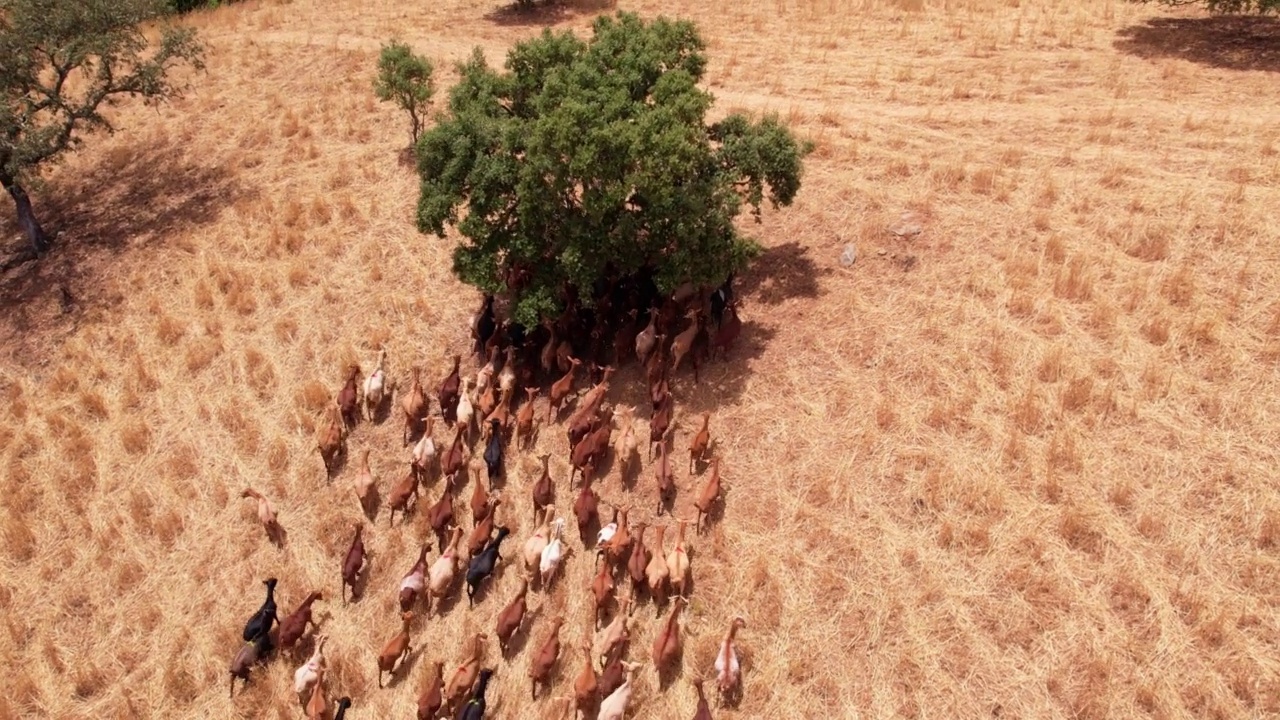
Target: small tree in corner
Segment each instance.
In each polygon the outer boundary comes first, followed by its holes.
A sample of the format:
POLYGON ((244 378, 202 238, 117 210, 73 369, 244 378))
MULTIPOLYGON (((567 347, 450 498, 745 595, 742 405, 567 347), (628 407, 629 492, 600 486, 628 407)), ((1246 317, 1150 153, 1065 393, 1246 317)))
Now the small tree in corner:
POLYGON ((407 44, 394 40, 383 45, 378 63, 378 74, 374 86, 376 96, 382 101, 392 101, 399 107, 407 112, 410 118, 412 142, 416 145, 424 124, 426 112, 429 107, 435 90, 433 78, 433 64, 426 58, 414 54, 407 44))
POLYGON ((157 46, 149 42, 140 24, 170 13, 168 0, 0 0, 0 156, 0 184, 15 201, 19 223, 37 257, 50 249, 50 240, 37 218, 26 187, 38 180, 40 169, 77 145, 84 135, 95 130, 113 131, 112 124, 99 110, 122 96, 139 96, 148 102, 158 102, 178 94, 181 88, 169 78, 170 71, 183 62, 202 69, 201 49, 191 28, 163 27, 157 46))

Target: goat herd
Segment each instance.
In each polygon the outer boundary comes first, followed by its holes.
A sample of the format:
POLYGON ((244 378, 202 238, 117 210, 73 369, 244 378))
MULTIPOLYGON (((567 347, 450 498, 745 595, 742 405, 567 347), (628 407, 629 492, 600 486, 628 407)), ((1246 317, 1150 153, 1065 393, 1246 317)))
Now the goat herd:
MULTIPOLYGON (((440 499, 424 511, 442 554, 428 565, 429 540, 399 584, 400 629, 378 653, 379 684, 407 658, 413 622, 449 596, 462 569, 470 606, 481 599, 485 583, 504 559, 499 549, 511 530, 495 523, 507 451, 532 447, 539 423, 533 406, 543 384, 550 384, 544 425, 551 425, 573 393, 579 369, 586 360, 594 384, 578 398, 566 423, 570 451, 570 485, 579 473, 582 485, 572 506, 583 548, 594 544, 596 573, 590 585, 595 638, 582 645, 585 663, 573 683, 574 716, 621 720, 632 695, 632 676, 642 665, 625 660, 635 604, 646 593, 660 614, 650 659, 662 678, 670 674, 682 653, 679 616, 688 599, 690 570, 685 519, 677 522, 674 546, 664 554, 665 525, 653 525, 655 538, 646 546, 644 524, 628 525, 629 506, 614 507, 611 521, 601 526, 593 483, 610 450, 624 489, 640 472, 635 407, 605 404, 614 368, 635 356, 645 373, 651 406, 648 459, 657 454, 655 514, 671 513, 677 488, 668 451, 673 404, 669 380, 689 356, 697 383, 700 364, 730 349, 741 330, 730 278, 719 289, 696 291, 687 286, 664 298, 616 281, 587 309, 570 293, 564 314, 530 332, 515 322, 498 320, 494 297, 487 295, 471 322, 474 358, 486 361, 471 378, 462 379, 460 354, 436 392, 440 421, 455 428, 452 443, 439 453, 432 436, 435 421, 416 366, 410 387, 398 403, 404 419, 403 447, 412 447, 406 473, 386 494, 391 523, 417 509, 419 487, 432 476, 445 479, 440 499), (465 482, 477 428, 487 477, 472 465, 471 533, 456 523, 453 496, 465 482), (630 592, 620 594, 615 586, 630 579, 630 592), (525 396, 517 409, 518 386, 525 396)), ((315 632, 313 654, 295 672, 295 688, 308 718, 327 717, 325 636, 312 618, 311 605, 323 595, 314 591, 290 614, 279 620, 274 595, 277 579, 266 579, 267 599, 243 628, 244 643, 230 665, 232 696, 237 678, 248 684, 250 669, 278 647, 295 648, 310 626, 315 632)), ((542 520, 521 548, 526 572, 517 593, 497 616, 495 634, 504 659, 512 655, 510 642, 525 620, 531 580, 548 593, 568 549, 563 538, 564 519, 555 517, 554 485, 543 453, 541 475, 530 490, 534 516, 542 520)), ((481 666, 487 634, 479 632, 466 640, 462 659, 446 677, 443 662, 432 663, 417 703, 419 720, 447 717, 475 720, 485 717, 486 689, 495 669, 481 666)), ((361 382, 361 369, 353 364, 318 437, 318 449, 331 478, 345 455, 347 433, 359 420, 375 421, 390 396, 383 349, 373 372, 361 382)), ((549 619, 544 642, 531 654, 528 671, 533 697, 548 687, 561 653, 559 632, 566 619, 559 614, 549 619)), ((722 696, 740 692, 735 634, 746 622, 738 616, 730 624, 713 664, 722 696)), ((358 597, 357 583, 366 566, 362 521, 341 564, 343 600, 358 597)), ((709 473, 694 502, 698 535, 721 495, 720 457, 710 458, 709 473)), ((352 487, 370 519, 378 496, 365 449, 352 487)), ((704 465, 711 446, 710 413, 705 413, 690 443, 689 474, 704 465)), ((257 501, 259 517, 274 542, 283 536, 270 500, 251 488, 242 494, 257 501)), ((695 720, 711 719, 700 677, 693 679, 699 697, 695 720)), ((332 717, 343 719, 352 700, 342 696, 332 717)))

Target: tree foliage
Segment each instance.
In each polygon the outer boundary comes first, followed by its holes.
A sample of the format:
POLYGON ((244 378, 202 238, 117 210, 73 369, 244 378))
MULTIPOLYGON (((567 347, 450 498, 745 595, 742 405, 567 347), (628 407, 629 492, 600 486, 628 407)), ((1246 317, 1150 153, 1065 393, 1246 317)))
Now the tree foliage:
POLYGON ((24 187, 37 180, 40 168, 76 146, 88 132, 115 130, 101 110, 123 96, 138 96, 155 103, 181 92, 169 73, 180 62, 202 69, 202 51, 191 28, 163 27, 157 45, 149 42, 140 24, 163 16, 171 10, 166 0, 0 0, 0 85, 3 89, 3 101, 0 105, 0 183, 16 201, 20 223, 38 254, 48 249, 48 239, 36 219, 24 187))
POLYGON ((590 291, 602 278, 649 274, 663 293, 687 281, 706 287, 717 284, 756 255, 760 246, 739 233, 733 221, 747 203, 757 217, 766 198, 775 206, 790 204, 799 190, 802 159, 811 150, 772 116, 757 120, 736 113, 708 126, 704 120, 714 98, 698 87, 707 65, 703 41, 692 23, 659 18, 648 23, 631 13, 597 18, 590 41, 546 29, 540 37, 518 44, 508 55, 503 73, 490 68, 479 50, 458 67, 460 81, 451 89, 447 115, 417 144, 421 188, 418 229, 443 236, 451 224, 463 238, 454 252, 454 272, 464 281, 490 293, 509 292, 516 320, 529 327, 557 312, 569 287, 590 304, 590 291))
POLYGON ((410 118, 412 141, 416 144, 419 138, 428 108, 434 95, 433 66, 429 59, 414 54, 408 45, 392 39, 382 47, 378 63, 378 74, 374 84, 375 95, 382 101, 392 101, 399 107, 407 112, 410 118))
POLYGON ((1153 2, 1169 6, 1202 5, 1211 12, 1223 14, 1240 14, 1247 13, 1266 14, 1280 12, 1280 0, 1132 0, 1146 4, 1153 2))

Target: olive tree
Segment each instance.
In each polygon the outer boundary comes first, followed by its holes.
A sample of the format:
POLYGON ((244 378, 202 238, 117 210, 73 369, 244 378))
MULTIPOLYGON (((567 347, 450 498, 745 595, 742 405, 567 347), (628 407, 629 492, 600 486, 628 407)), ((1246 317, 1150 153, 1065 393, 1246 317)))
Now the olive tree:
POLYGON ((39 223, 26 187, 39 179, 40 169, 78 145, 89 132, 115 129, 102 110, 124 96, 138 96, 149 102, 158 102, 181 92, 169 73, 181 62, 202 69, 201 48, 192 29, 164 25, 155 44, 149 41, 141 24, 166 16, 171 10, 167 0, 0 0, 0 83, 4 96, 0 108, 0 184, 15 201, 19 223, 37 256, 49 250, 50 239, 39 223))
POLYGON ((414 54, 407 44, 392 40, 382 46, 378 64, 378 73, 374 85, 375 94, 382 101, 392 101, 409 115, 411 123, 411 134, 413 143, 417 143, 435 90, 433 78, 433 65, 428 59, 414 54))
POLYGON ((775 206, 791 204, 800 187, 802 158, 811 150, 773 116, 756 119, 737 113, 707 124, 714 98, 699 86, 707 66, 704 43, 691 22, 659 18, 647 23, 635 14, 598 17, 590 40, 548 30, 510 50, 502 72, 489 67, 478 48, 458 69, 460 80, 450 91, 447 111, 417 144, 421 190, 416 221, 421 232, 444 236, 451 225, 461 237, 452 259, 457 277, 487 293, 506 293, 517 321, 529 327, 559 311, 570 288, 589 304, 592 287, 605 276, 624 277, 646 273, 663 293, 689 281, 703 287, 717 284, 758 254, 759 244, 740 233, 733 221, 748 204, 757 217, 766 198, 775 206))

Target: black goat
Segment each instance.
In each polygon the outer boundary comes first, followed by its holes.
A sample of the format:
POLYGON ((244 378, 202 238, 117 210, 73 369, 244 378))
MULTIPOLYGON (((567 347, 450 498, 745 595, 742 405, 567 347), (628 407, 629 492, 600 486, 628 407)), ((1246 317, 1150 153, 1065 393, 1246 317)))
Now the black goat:
POLYGON ((278 622, 277 609, 273 594, 278 580, 274 577, 263 581, 267 588, 267 595, 265 601, 259 609, 247 622, 243 630, 242 637, 244 641, 251 642, 260 635, 265 635, 269 633, 273 622, 278 622))
POLYGON ((467 594, 470 606, 474 606, 474 596, 480 583, 492 574, 500 557, 499 549, 501 543, 510 533, 510 529, 504 526, 498 528, 498 533, 478 555, 471 559, 466 576, 467 594))

